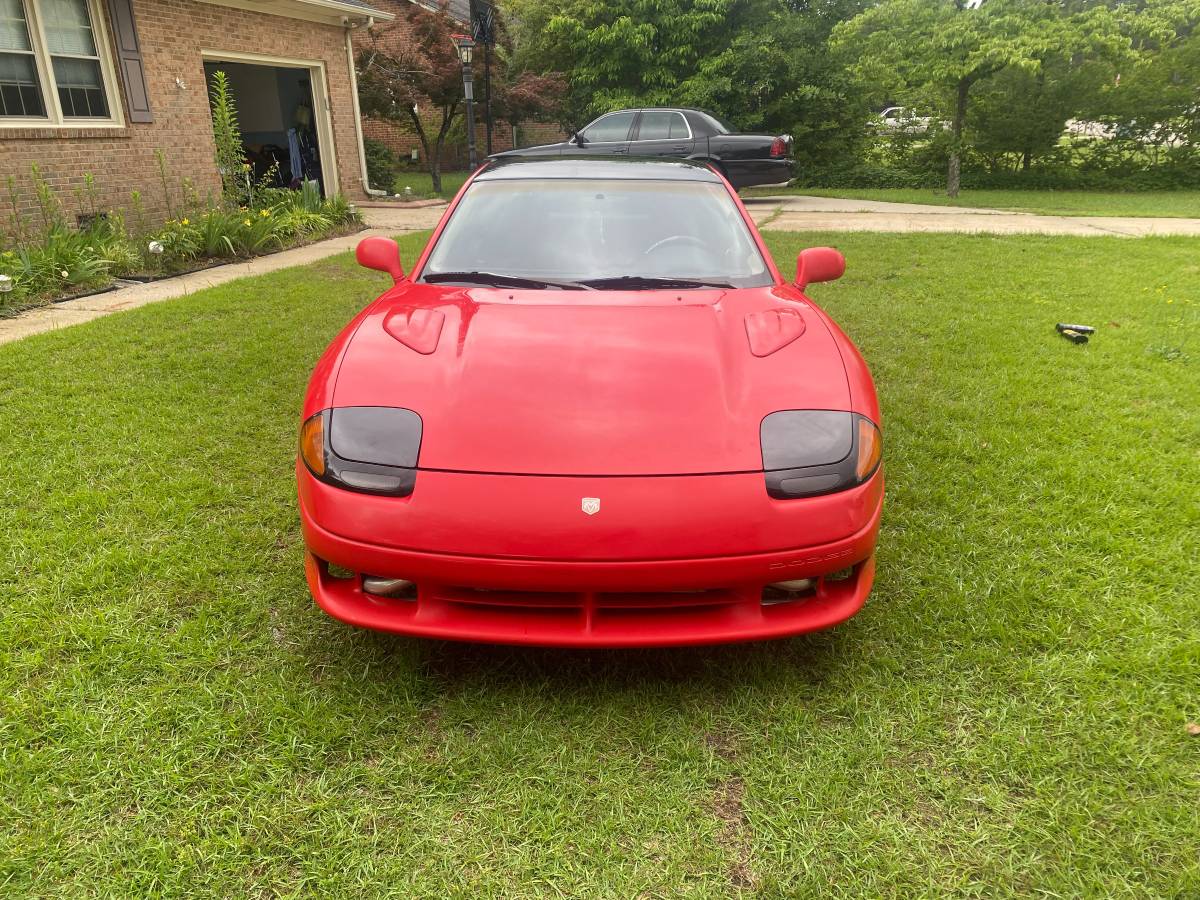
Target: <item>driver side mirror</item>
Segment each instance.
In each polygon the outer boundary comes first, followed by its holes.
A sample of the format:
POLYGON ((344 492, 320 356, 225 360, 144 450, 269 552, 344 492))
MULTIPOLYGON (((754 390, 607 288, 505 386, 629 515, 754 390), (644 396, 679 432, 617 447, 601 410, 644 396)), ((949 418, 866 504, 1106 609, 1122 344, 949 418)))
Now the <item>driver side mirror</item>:
POLYGON ((846 266, 845 256, 835 249, 828 247, 814 247, 803 250, 798 257, 795 284, 800 290, 804 290, 808 284, 836 280, 844 274, 846 266))
POLYGON ((586 141, 580 130, 575 130, 572 134, 569 142, 573 143, 580 148, 586 147, 586 141))
POLYGON ((371 236, 364 239, 358 243, 356 250, 356 260, 363 267, 385 272, 392 276, 394 282, 400 281, 404 275, 399 253, 399 248, 395 241, 381 236, 371 236))

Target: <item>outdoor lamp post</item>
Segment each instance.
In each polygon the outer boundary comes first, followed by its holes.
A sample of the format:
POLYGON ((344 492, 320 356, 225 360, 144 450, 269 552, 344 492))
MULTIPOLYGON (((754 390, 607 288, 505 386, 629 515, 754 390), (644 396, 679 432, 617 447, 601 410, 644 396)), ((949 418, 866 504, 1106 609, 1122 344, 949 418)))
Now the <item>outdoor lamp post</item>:
POLYGON ((454 35, 453 39, 463 67, 463 75, 464 95, 466 103, 466 122, 468 149, 469 167, 473 171, 477 166, 475 135, 475 126, 473 104, 473 76, 471 65, 474 43, 472 39, 464 35, 454 35))

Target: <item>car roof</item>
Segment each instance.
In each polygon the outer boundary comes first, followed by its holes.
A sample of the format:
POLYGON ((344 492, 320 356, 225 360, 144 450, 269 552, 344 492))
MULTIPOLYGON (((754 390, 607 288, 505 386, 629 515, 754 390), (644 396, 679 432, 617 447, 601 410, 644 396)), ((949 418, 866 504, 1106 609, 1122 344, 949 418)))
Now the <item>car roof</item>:
POLYGON ((526 179, 587 179, 692 181, 712 183, 720 183, 720 177, 705 164, 679 159, 615 159, 611 157, 576 157, 561 158, 506 156, 492 160, 488 167, 475 177, 475 181, 521 180, 526 179))

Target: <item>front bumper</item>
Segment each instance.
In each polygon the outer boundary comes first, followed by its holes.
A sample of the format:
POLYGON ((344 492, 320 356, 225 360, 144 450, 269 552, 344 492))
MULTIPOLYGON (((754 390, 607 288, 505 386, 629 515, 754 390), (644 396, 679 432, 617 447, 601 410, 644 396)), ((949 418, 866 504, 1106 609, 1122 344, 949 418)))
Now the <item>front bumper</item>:
MULTIPOLYGON (((863 606, 873 581, 875 548, 882 506, 882 473, 858 500, 871 500, 865 524, 841 539, 769 552, 626 559, 558 559, 426 551, 336 535, 314 517, 312 485, 302 482, 300 509, 305 543, 307 580, 317 604, 333 617, 360 627, 433 638, 515 644, 606 647, 664 646, 748 641, 782 637, 829 627, 850 618, 863 606), (363 592, 362 574, 411 580, 417 588, 413 599, 390 599, 363 592), (799 578, 818 578, 816 590, 785 602, 763 604, 764 585, 799 578), (350 577, 335 577, 330 564, 353 573, 350 577), (825 577, 850 570, 846 577, 825 577)), ((348 504, 362 500, 361 495, 343 494, 348 504)))

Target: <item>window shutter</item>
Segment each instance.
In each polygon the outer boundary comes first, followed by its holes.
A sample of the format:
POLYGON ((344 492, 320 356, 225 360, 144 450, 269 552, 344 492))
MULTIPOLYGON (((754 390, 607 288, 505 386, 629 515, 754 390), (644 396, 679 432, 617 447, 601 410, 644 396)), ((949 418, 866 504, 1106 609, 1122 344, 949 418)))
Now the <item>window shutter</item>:
POLYGON ((143 61, 137 34, 131 0, 107 0, 118 53, 118 62, 124 87, 130 123, 148 123, 153 121, 143 61))

